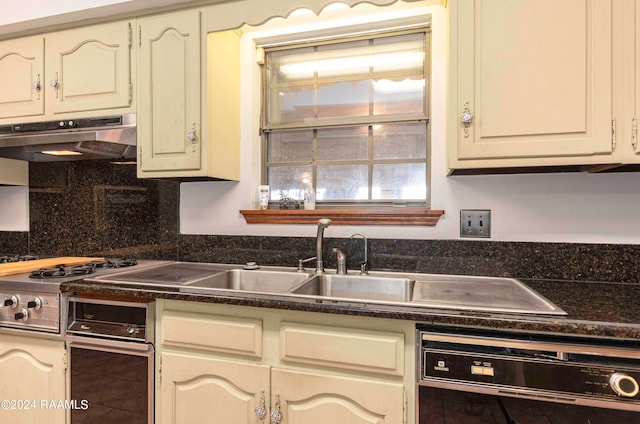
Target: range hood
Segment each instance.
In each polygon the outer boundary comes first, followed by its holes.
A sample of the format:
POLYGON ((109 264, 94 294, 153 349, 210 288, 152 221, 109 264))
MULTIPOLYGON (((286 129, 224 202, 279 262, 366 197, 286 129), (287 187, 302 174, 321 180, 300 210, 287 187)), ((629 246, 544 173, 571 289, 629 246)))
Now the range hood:
POLYGON ((128 160, 135 159, 136 153, 136 114, 131 114, 120 115, 91 118, 67 119, 52 121, 46 121, 6 125, 0 125, 0 157, 10 158, 34 162, 45 162, 102 159, 121 160, 128 160))

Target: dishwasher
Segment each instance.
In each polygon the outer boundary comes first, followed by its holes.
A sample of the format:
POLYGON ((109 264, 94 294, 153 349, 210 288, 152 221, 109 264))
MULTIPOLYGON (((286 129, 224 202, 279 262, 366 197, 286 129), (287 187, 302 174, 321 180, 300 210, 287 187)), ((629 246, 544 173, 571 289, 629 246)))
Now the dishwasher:
POLYGON ((492 331, 424 326, 418 325, 417 332, 419 365, 417 370, 416 415, 419 424, 475 424, 480 423, 503 424, 632 424, 640 423, 640 341, 613 341, 582 337, 492 331))

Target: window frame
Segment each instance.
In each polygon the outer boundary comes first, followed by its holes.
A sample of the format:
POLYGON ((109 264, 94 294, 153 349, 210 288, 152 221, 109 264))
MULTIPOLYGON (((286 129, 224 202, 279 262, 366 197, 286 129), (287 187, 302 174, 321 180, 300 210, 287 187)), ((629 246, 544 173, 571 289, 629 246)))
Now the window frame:
MULTIPOLYGON (((425 125, 426 146, 425 159, 420 161, 412 160, 392 159, 382 162, 413 163, 424 163, 426 170, 425 180, 426 188, 426 198, 422 200, 316 200, 316 209, 384 209, 402 207, 430 209, 431 199, 431 131, 430 122, 431 72, 432 66, 431 47, 432 39, 430 22, 409 28, 371 31, 354 35, 349 34, 332 36, 321 40, 305 41, 292 41, 271 46, 266 45, 258 47, 266 52, 289 50, 304 47, 324 45, 418 33, 424 34, 424 44, 425 58, 423 66, 423 72, 425 83, 424 87, 423 106, 424 113, 412 113, 382 116, 371 115, 344 119, 324 119, 308 123, 267 124, 268 102, 267 89, 267 75, 269 71, 266 65, 261 66, 261 93, 260 144, 261 150, 260 161, 260 176, 261 184, 268 184, 268 133, 283 130, 297 130, 312 129, 315 135, 318 129, 359 125, 368 127, 369 133, 371 125, 419 122, 425 125)), ((369 159, 367 163, 369 168, 369 191, 371 188, 371 173, 373 164, 380 162, 369 159)), ((316 168, 318 162, 314 158, 311 163, 304 163, 316 168)), ((277 208, 277 201, 270 201, 270 207, 277 208)), ((314 189, 317 181, 313 181, 314 189)), ((292 167, 296 162, 291 162, 292 167)))

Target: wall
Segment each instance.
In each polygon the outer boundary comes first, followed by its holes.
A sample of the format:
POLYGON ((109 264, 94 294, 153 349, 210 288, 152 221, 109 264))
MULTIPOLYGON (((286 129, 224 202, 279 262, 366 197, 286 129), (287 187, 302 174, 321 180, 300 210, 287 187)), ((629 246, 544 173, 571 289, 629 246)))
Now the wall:
MULTIPOLYGON (((370 237, 393 239, 439 239, 446 240, 459 238, 459 209, 492 209, 492 240, 507 241, 639 244, 640 225, 634 205, 640 194, 640 174, 633 173, 597 175, 580 173, 562 174, 475 176, 446 177, 445 125, 446 59, 446 10, 440 6, 431 6, 423 9, 432 14, 433 30, 432 128, 432 197, 431 208, 446 210, 443 219, 434 227, 330 227, 326 233, 333 237, 347 237, 356 231, 363 232, 370 237)), ((181 185, 180 230, 183 234, 225 235, 308 236, 316 232, 312 226, 260 225, 247 225, 237 210, 256 207, 256 188, 259 183, 259 141, 257 128, 259 108, 255 94, 259 92, 259 81, 255 69, 251 39, 256 33, 243 36, 243 71, 242 116, 252 117, 244 122, 242 130, 242 176, 240 184, 220 182, 186 183, 181 185)))

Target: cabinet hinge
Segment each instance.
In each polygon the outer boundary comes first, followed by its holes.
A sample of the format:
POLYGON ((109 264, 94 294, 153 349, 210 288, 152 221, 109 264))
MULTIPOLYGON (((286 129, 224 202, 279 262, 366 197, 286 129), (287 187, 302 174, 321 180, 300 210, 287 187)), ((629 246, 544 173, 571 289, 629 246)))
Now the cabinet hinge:
POLYGON ((142 39, 141 32, 141 25, 139 25, 138 28, 138 44, 140 48, 141 45, 141 37, 142 39))
POLYGON ((66 373, 68 366, 68 351, 66 345, 63 352, 62 365, 63 369, 63 373, 67 374, 66 373))
POLYGON ((632 138, 632 145, 634 149, 634 151, 637 147, 637 117, 634 117, 632 120, 632 134, 631 132, 632 138))
POLYGON ((616 118, 612 118, 611 125, 611 140, 612 150, 614 150, 616 146, 616 118))
POLYGON ((128 25, 128 46, 130 50, 132 47, 133 41, 132 36, 133 38, 132 31, 132 27, 130 22, 128 25))
POLYGON ((162 380, 162 356, 160 356, 158 370, 158 384, 161 384, 162 380))
POLYGON ((133 97, 133 84, 131 83, 129 83, 128 88, 128 102, 129 106, 131 106, 133 97))

